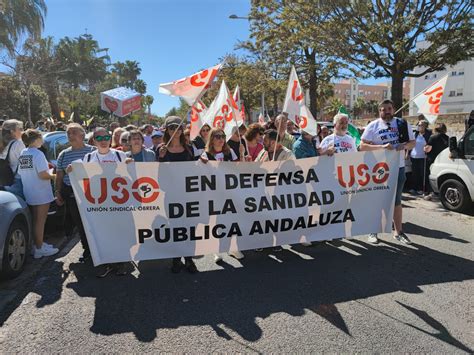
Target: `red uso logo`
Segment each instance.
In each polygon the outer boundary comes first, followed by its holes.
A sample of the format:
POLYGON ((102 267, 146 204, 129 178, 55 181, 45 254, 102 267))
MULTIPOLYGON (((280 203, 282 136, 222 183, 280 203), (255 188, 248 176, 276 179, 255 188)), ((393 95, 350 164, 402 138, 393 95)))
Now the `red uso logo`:
POLYGON ((357 178, 358 185, 362 187, 367 185, 372 180, 376 184, 381 184, 387 181, 389 177, 389 167, 387 163, 383 162, 378 162, 371 170, 371 174, 369 173, 370 169, 367 164, 359 164, 355 169, 354 165, 348 165, 349 175, 349 182, 346 182, 344 175, 344 168, 346 167, 340 166, 337 167, 337 173, 338 181, 341 186, 345 188, 352 187, 355 183, 357 178))
POLYGON ((205 70, 192 76, 190 80, 191 85, 194 86, 199 87, 205 85, 207 86, 204 88, 208 88, 215 77, 217 75, 218 71, 217 69, 212 69, 211 73, 208 69, 205 70), (208 76, 210 72, 210 76, 208 80, 205 80, 208 76), (207 85, 205 84, 208 83, 207 85))
POLYGON ((308 120, 307 117, 303 116, 300 117, 299 125, 300 129, 303 129, 307 127, 308 120))
POLYGON ((430 105, 429 111, 433 114, 438 114, 440 105, 441 99, 443 95, 443 90, 442 86, 437 87, 431 91, 425 93, 424 95, 429 96, 428 101, 430 105))
POLYGON ((105 202, 109 195, 109 187, 111 190, 111 197, 112 201, 118 204, 122 204, 127 203, 132 196, 137 202, 144 203, 152 203, 159 197, 159 185, 157 181, 149 177, 142 177, 132 182, 127 181, 124 177, 116 177, 109 181, 107 178, 100 178, 100 193, 98 197, 93 197, 91 189, 91 182, 89 178, 83 179, 84 195, 89 202, 93 204, 101 204, 105 202))
POLYGON ((293 100, 296 101, 301 101, 303 98, 303 93, 301 92, 299 93, 301 94, 297 95, 297 90, 301 91, 301 89, 300 88, 297 80, 294 80, 292 89, 292 93, 291 95, 293 100))

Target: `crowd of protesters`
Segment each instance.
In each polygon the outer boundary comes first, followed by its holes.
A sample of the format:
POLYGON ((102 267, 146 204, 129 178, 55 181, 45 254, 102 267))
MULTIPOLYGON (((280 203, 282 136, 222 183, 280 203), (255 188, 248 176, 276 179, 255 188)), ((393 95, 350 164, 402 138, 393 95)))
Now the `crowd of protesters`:
MULTIPOLYGON (((0 190, 6 190, 23 198, 32 209, 34 242, 32 253, 35 258, 53 255, 59 250, 44 241, 44 229, 50 203, 55 200, 58 206, 65 205, 68 214, 80 237, 84 252, 81 259, 86 262, 90 257, 89 247, 69 177, 74 161, 106 163, 155 162, 178 162, 200 160, 205 164, 208 160, 239 162, 260 162, 307 158, 349 152, 382 149, 399 151, 400 157, 394 216, 395 239, 408 245, 410 241, 402 229, 402 215, 401 194, 407 178, 405 162, 411 162, 411 173, 406 183, 411 194, 424 195, 427 200, 432 197, 428 181, 428 172, 437 155, 448 146, 445 123, 436 124, 433 133, 424 117, 420 116, 415 130, 405 121, 393 116, 394 110, 391 100, 385 100, 379 106, 379 117, 368 124, 361 137, 361 145, 357 147, 355 139, 348 134, 349 116, 339 113, 333 118, 334 132, 330 131, 326 126, 319 126, 316 137, 299 130, 283 113, 263 124, 254 123, 240 126, 231 137, 227 137, 224 130, 204 125, 194 139, 190 140, 190 128, 185 126, 181 117, 173 116, 166 118, 164 125, 158 128, 148 124, 140 128, 132 125, 121 127, 116 121, 106 128, 96 126, 86 144, 86 130, 79 123, 71 123, 66 127, 60 122, 55 124, 48 120, 38 122, 37 128, 23 131, 23 122, 13 119, 3 119, 1 123, 0 156, 8 168, 8 176, 2 171, 0 190), (49 167, 45 156, 40 149, 43 143, 42 132, 65 129, 70 146, 59 154, 55 174, 49 167), (408 137, 400 143, 400 124, 404 124, 408 137), (54 180, 54 194, 50 181, 54 180), (396 134, 387 135, 388 131, 396 134)), ((192 257, 184 257, 184 264, 180 258, 173 258, 171 270, 175 273, 184 268, 191 273, 198 272, 192 257)), ((114 270, 119 276, 125 274, 124 263, 107 264, 98 274, 102 278, 114 270)), ((369 234, 368 242, 378 243, 377 234, 369 234)), ((245 256, 239 251, 230 254, 239 260, 245 256)), ((221 261, 221 256, 215 255, 215 262, 221 261)))

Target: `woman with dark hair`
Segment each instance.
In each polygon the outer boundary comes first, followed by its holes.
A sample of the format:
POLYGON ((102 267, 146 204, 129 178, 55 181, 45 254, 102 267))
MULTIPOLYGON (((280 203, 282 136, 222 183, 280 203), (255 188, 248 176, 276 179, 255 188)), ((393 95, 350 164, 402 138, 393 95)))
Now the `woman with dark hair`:
POLYGON ((154 162, 156 159, 155 153, 151 150, 144 147, 144 137, 141 131, 137 130, 131 130, 129 134, 128 142, 130 146, 130 151, 126 152, 127 157, 132 158, 136 162, 154 162))
MULTIPOLYGON (((425 145, 424 150, 427 155, 427 172, 430 172, 430 167, 433 163, 438 155, 445 149, 449 147, 449 137, 446 135, 447 129, 446 125, 443 123, 437 123, 434 129, 434 134, 430 136, 428 140, 427 145, 425 145)), ((434 192, 431 192, 423 198, 426 200, 431 200, 434 196, 434 192)))
POLYGON ((204 151, 209 135, 211 128, 208 124, 204 124, 200 130, 199 135, 194 138, 191 143, 193 150, 195 159, 198 159, 204 151))
POLYGON ((10 119, 3 122, 0 132, 0 159, 2 159, 4 163, 2 167, 0 178, 0 190, 5 190, 15 194, 23 198, 21 179, 18 173, 19 158, 25 146, 22 140, 23 126, 22 122, 14 119, 10 119))
MULTIPOLYGON (((205 163, 210 160, 213 161, 240 161, 232 148, 228 144, 226 140, 226 136, 224 131, 220 128, 213 128, 209 135, 209 139, 206 146, 205 151, 202 153, 201 160, 205 163)), ((238 251, 228 253, 237 259, 241 259, 245 257, 242 252, 238 251)), ((216 263, 222 261, 222 257, 218 254, 214 254, 214 259, 216 263)), ((240 159, 240 160, 244 160, 243 154, 240 159)))
POLYGON ((32 129, 28 129, 22 135, 22 140, 27 147, 22 152, 19 158, 19 164, 18 171, 22 180, 23 192, 26 202, 30 206, 33 217, 34 242, 33 255, 35 259, 56 254, 59 250, 44 242, 44 229, 49 208, 50 203, 55 200, 50 181, 55 179, 55 175, 50 173, 48 163, 44 154, 39 149, 43 143, 42 133, 38 130, 32 129))
POLYGON ((255 161, 258 155, 263 148, 263 144, 261 142, 264 132, 264 128, 255 122, 254 124, 249 125, 244 137, 245 137, 247 147, 248 155, 251 161, 255 161))
MULTIPOLYGON (((194 156, 191 147, 186 144, 186 139, 183 133, 182 121, 180 117, 174 116, 166 117, 165 124, 165 131, 163 141, 164 142, 158 151, 159 155, 158 162, 171 162, 194 161, 194 156)), ((192 257, 184 257, 185 261, 184 265, 183 264, 180 257, 173 258, 171 271, 174 273, 179 273, 184 266, 190 274, 198 271, 196 266, 193 261, 192 257)))

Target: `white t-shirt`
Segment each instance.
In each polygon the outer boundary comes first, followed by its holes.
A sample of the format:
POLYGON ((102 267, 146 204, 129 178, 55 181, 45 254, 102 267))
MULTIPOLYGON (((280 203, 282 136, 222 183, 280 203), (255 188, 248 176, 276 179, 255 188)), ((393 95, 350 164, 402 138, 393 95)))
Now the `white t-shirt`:
MULTIPOLYGON (((218 153, 217 152, 214 156, 216 161, 224 161, 224 153, 222 152, 218 153)), ((232 161, 238 160, 238 158, 234 151, 230 147, 230 152, 232 161)), ((208 159, 208 156, 206 152, 203 152, 202 155, 203 158, 208 159)))
POLYGON ((321 140, 320 148, 325 152, 329 147, 333 146, 336 153, 353 152, 357 151, 356 142, 354 138, 347 134, 340 136, 334 133, 321 140))
MULTIPOLYGON (((397 119, 395 116, 388 124, 381 118, 376 119, 368 124, 363 133, 361 139, 367 141, 371 142, 376 145, 381 145, 385 144, 390 143, 395 147, 399 146, 399 141, 397 119)), ((404 150, 399 151, 400 158, 399 163, 399 168, 405 167, 404 150)), ((411 125, 407 122, 408 128, 408 133, 410 141, 415 139, 411 125)))
POLYGON ((23 191, 26 201, 30 205, 40 205, 49 203, 54 200, 53 189, 50 180, 41 179, 38 175, 41 172, 49 170, 47 159, 39 149, 30 147, 23 150, 19 158, 19 165, 18 172, 21 178, 23 187, 23 191))
POLYGON ((18 176, 17 167, 18 167, 19 159, 20 156, 25 147, 24 143, 20 140, 11 140, 13 141, 9 142, 5 148, 1 154, 0 152, 0 159, 6 159, 8 151, 11 145, 10 153, 8 154, 8 158, 10 167, 14 174, 16 171, 16 176, 18 176))
POLYGON ((418 134, 415 141, 415 147, 411 150, 410 154, 411 158, 416 159, 422 159, 426 157, 426 155, 423 149, 426 144, 426 140, 422 134, 418 134))
POLYGON ((116 163, 125 162, 126 158, 127 158, 124 152, 113 149, 109 149, 111 150, 106 154, 100 154, 97 150, 92 152, 85 155, 83 159, 83 162, 88 162, 111 163, 116 163), (119 158, 120 155, 120 160, 119 158))

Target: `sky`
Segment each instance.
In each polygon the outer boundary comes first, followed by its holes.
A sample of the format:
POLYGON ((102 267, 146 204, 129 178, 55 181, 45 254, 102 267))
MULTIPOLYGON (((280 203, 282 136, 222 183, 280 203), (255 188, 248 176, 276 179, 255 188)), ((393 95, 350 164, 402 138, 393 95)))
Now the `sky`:
POLYGON ((46 0, 47 12, 43 36, 53 36, 56 42, 64 36, 76 37, 86 32, 92 34, 102 48, 109 48, 108 52, 112 62, 130 60, 138 61, 142 70, 141 77, 147 84, 147 93, 154 97, 152 112, 161 116, 165 115, 172 107, 180 105, 178 99, 158 93, 159 84, 176 80, 217 64, 221 58, 230 53, 240 53, 233 49, 238 41, 248 39, 249 31, 249 21, 244 19, 231 20, 228 15, 247 16, 250 10, 250 0, 46 0))

